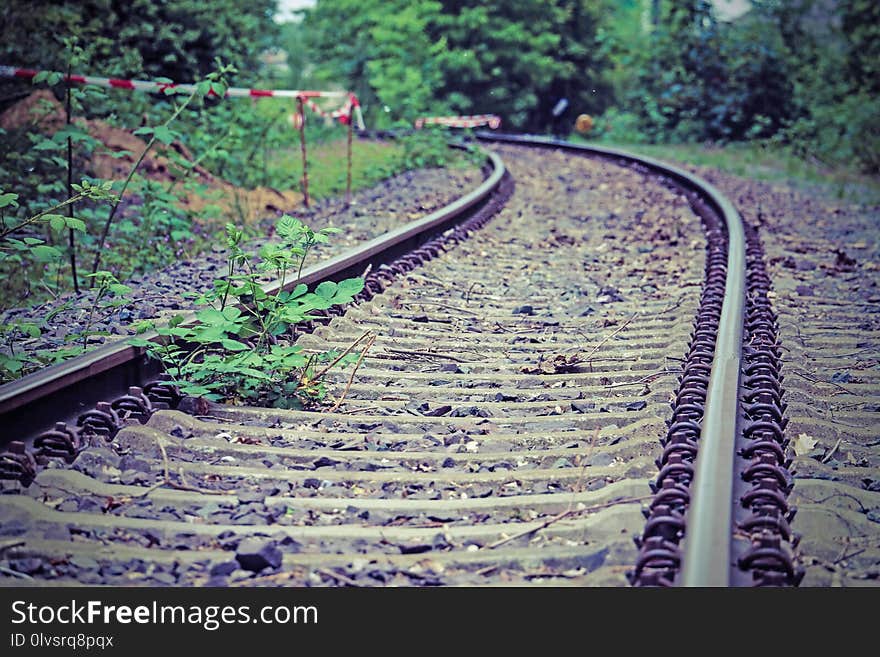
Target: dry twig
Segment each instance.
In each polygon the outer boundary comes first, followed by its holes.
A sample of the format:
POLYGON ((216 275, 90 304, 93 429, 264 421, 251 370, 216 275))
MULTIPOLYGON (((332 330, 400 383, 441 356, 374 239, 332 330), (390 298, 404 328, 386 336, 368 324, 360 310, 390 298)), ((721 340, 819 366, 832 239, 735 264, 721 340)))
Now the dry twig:
POLYGON ((319 381, 325 374, 343 358, 351 352, 354 348, 359 343, 370 334, 369 329, 348 346, 345 351, 336 358, 328 365, 315 375, 311 380, 312 383, 319 381))
POLYGON ((547 519, 537 526, 523 530, 512 535, 483 546, 482 550, 494 549, 509 542, 528 535, 532 534, 566 518, 607 508, 621 504, 625 504, 643 501, 652 497, 651 495, 647 495, 633 498, 625 498, 581 509, 569 509, 547 519))
POLYGON ((377 336, 373 334, 364 347, 353 369, 342 394, 331 409, 326 412, 330 413, 335 412, 342 403, 350 389, 354 378, 367 352, 372 346, 376 340, 377 336))
POLYGON ((614 331, 597 344, 590 353, 581 360, 587 361, 605 344, 611 339, 618 334, 632 322, 640 313, 636 312, 625 322, 614 331))

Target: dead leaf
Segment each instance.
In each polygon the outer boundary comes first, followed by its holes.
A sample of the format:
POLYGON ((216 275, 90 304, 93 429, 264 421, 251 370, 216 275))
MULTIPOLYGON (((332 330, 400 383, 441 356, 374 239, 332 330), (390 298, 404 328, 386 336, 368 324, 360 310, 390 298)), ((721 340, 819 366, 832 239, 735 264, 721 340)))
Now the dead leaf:
POLYGON ((576 371, 581 362, 581 356, 577 354, 566 356, 562 354, 556 354, 546 359, 542 359, 537 366, 522 366, 521 372, 527 374, 548 374, 571 373, 576 371))
POLYGON ((794 451, 797 456, 805 456, 815 447, 818 441, 805 433, 800 433, 793 443, 793 447, 794 451))

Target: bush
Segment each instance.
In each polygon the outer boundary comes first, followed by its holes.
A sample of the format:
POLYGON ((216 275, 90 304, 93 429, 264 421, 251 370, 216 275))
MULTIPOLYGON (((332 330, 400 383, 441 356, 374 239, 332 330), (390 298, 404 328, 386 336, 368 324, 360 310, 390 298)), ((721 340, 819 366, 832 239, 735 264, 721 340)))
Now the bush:
POLYGON ((617 108, 610 108, 598 119, 592 132, 587 134, 586 137, 595 136, 604 141, 615 143, 627 144, 644 143, 651 140, 642 130, 640 118, 634 112, 622 110, 617 108))

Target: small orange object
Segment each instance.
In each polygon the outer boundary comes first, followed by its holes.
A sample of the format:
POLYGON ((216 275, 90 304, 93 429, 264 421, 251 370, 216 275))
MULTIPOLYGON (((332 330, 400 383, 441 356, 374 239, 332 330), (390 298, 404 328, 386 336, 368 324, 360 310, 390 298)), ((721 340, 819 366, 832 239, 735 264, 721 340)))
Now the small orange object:
POLYGON ((582 114, 577 117, 575 124, 575 127, 577 131, 583 134, 589 132, 592 128, 594 124, 593 119, 590 115, 586 114, 582 114))
POLYGON ((303 120, 302 114, 295 112, 288 115, 288 119, 292 126, 295 130, 299 130, 302 126, 303 120))

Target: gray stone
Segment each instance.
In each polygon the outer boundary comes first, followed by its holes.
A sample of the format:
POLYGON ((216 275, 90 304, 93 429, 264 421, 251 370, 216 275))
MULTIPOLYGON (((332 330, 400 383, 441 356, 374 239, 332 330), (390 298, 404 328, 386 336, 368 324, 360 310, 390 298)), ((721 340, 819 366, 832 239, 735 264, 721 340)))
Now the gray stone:
POLYGON ((133 470, 138 472, 145 473, 151 472, 152 468, 150 461, 130 454, 128 454, 121 459, 118 467, 123 471, 133 470))
POLYGON ((169 573, 162 572, 160 573, 155 573, 152 575, 152 579, 160 584, 165 585, 171 586, 176 584, 176 578, 173 574, 169 573))
POLYGON ((590 458, 589 463, 590 466, 599 467, 609 466, 615 460, 611 455, 603 453, 599 453, 590 458))
POLYGON ((75 556, 69 560, 69 563, 79 569, 84 570, 97 570, 99 567, 99 563, 95 559, 84 556, 75 556))
POLYGON ((238 562, 234 560, 218 563, 211 567, 210 574, 212 577, 217 576, 225 577, 231 575, 239 566, 238 562))
POLYGON ((258 572, 267 567, 276 568, 280 566, 282 561, 282 554, 275 542, 270 539, 256 538, 245 538, 239 545, 236 551, 236 558, 242 569, 254 572, 258 572))
POLYGON ((240 505, 252 503, 258 503, 263 504, 266 496, 264 492, 260 491, 242 491, 237 494, 237 500, 240 505))

